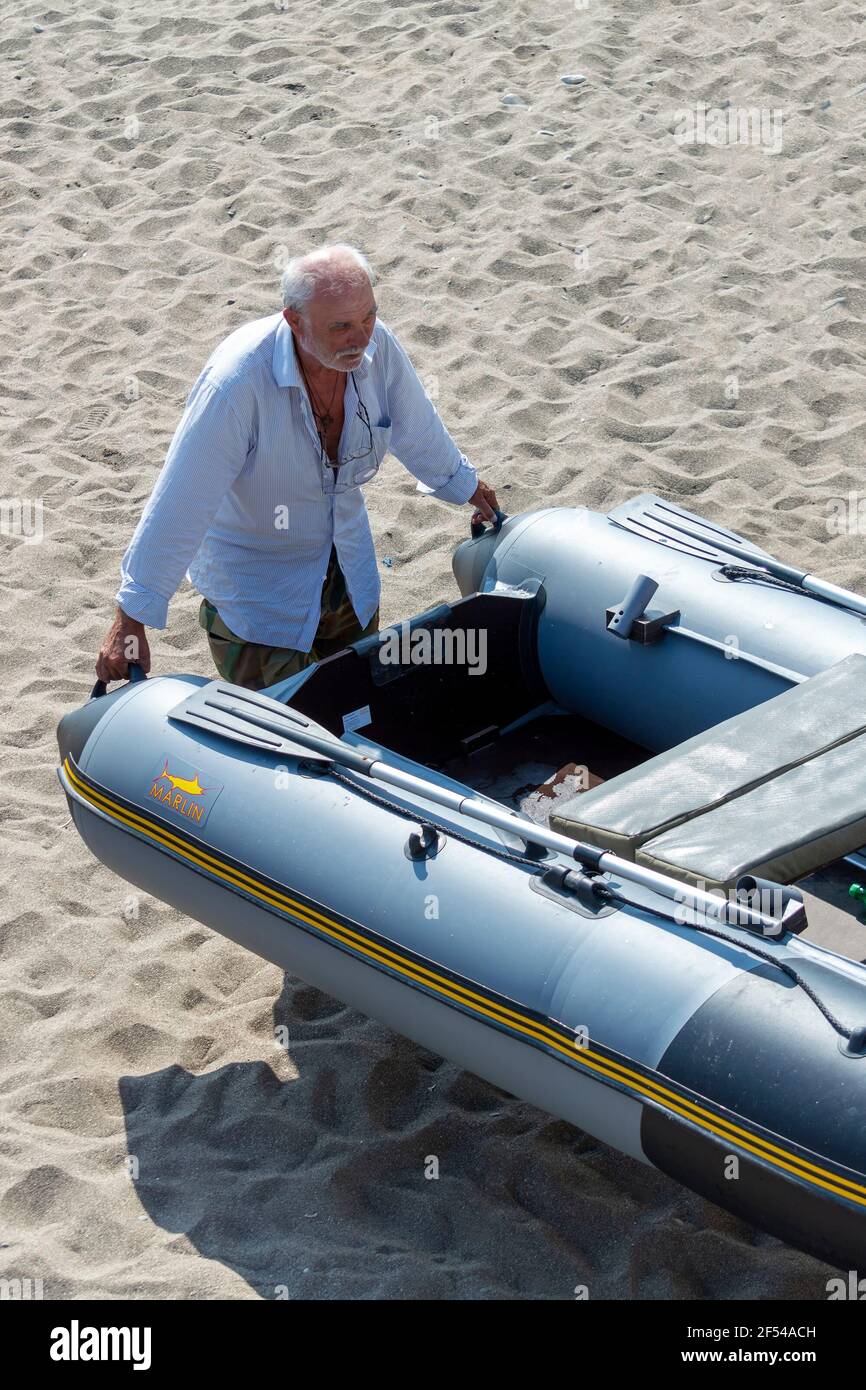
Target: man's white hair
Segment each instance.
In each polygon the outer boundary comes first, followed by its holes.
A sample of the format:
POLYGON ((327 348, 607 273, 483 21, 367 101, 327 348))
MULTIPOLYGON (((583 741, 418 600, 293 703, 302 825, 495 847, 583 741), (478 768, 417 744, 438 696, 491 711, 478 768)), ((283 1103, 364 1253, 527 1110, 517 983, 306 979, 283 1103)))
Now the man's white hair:
POLYGON ((372 285, 375 281, 374 273, 365 256, 356 248, 344 243, 334 243, 317 248, 300 256, 291 258, 284 267, 281 278, 283 308, 302 312, 317 290, 330 295, 350 290, 357 286, 362 276, 366 276, 372 285))

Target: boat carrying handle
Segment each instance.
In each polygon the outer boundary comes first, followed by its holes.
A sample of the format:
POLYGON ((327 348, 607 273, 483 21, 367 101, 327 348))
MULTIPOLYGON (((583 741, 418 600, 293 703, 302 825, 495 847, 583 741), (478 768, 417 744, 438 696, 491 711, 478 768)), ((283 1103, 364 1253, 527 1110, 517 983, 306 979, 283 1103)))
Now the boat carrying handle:
MULTIPOLYGON (((139 682, 147 679, 146 673, 140 664, 135 662, 130 662, 128 670, 129 676, 129 683, 139 682)), ((107 683, 99 678, 94 685, 89 698, 92 699, 104 696, 107 692, 107 683)))
MULTIPOLYGON (((488 532, 488 529, 484 521, 472 521, 470 525, 470 530, 472 539, 477 539, 488 532)), ((489 531, 494 533, 498 532, 507 518, 507 514, 497 510, 495 513, 496 519, 495 523, 489 527, 489 531)))

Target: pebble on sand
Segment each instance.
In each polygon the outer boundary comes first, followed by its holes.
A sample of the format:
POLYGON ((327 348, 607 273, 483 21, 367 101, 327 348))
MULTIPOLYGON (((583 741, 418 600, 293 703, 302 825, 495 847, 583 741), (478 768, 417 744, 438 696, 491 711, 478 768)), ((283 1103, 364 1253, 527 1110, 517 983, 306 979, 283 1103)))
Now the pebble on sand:
POLYGON ((568 75, 561 75, 560 80, 565 86, 574 87, 581 85, 587 80, 584 74, 578 73, 568 75))
POLYGON ((516 94, 510 93, 506 93, 501 99, 502 104, 514 106, 524 106, 526 104, 523 98, 516 94))

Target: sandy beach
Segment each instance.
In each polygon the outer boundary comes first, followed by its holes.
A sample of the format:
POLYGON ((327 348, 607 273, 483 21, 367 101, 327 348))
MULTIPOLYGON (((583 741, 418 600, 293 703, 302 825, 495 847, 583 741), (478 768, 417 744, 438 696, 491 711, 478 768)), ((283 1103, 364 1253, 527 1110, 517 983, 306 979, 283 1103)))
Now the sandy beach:
MULTIPOLYGON (((286 257, 330 239, 358 245, 377 269, 380 316, 406 347, 452 435, 511 514, 551 505, 609 508, 642 491, 662 493, 832 581, 866 593, 863 529, 850 522, 866 480, 866 152, 866 77, 861 16, 854 4, 709 4, 423 0, 191 4, 185 13, 161 0, 23 7, 5 3, 0 51, 0 443, 4 570, 0 586, 3 864, 0 901, 0 1276, 42 1279, 45 1298, 571 1299, 582 1284, 594 1299, 824 1299, 831 1270, 583 1134, 429 1053, 125 884, 87 854, 55 778, 57 719, 87 697, 118 584, 118 562, 156 478, 189 389, 214 346, 236 326, 279 309, 279 271, 286 257), (417 1181, 426 1154, 440 1157, 440 1181, 417 1181)), ((389 457, 367 495, 381 569, 383 625, 458 595, 449 562, 470 512, 421 497, 405 468, 389 457)), ((150 632, 154 671, 213 673, 193 588, 183 584, 165 632, 150 632)))

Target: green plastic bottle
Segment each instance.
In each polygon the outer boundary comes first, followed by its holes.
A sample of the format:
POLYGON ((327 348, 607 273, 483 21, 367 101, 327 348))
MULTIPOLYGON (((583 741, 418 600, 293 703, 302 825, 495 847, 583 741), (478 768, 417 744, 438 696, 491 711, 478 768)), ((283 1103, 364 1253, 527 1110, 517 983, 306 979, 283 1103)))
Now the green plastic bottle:
POLYGON ((857 883, 853 883, 849 888, 849 896, 858 900, 866 904, 866 888, 857 883))

